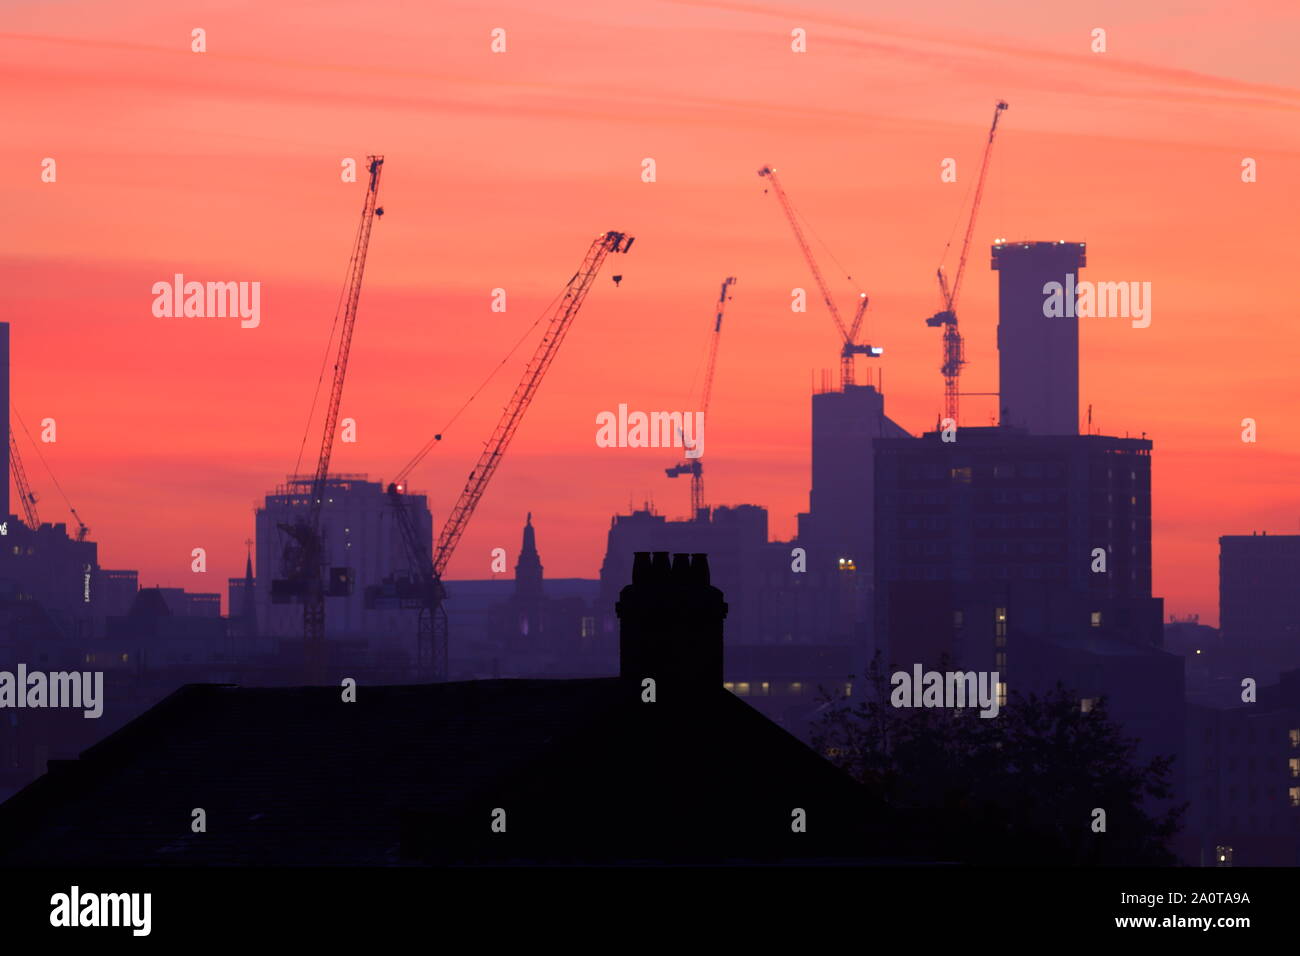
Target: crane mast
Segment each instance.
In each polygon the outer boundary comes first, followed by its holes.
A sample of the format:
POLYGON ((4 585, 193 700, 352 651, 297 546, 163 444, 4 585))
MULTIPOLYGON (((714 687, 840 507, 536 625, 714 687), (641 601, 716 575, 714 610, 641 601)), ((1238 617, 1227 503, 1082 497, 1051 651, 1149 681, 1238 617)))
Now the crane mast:
POLYGON ((423 544, 414 519, 402 498, 410 465, 387 487, 414 577, 398 595, 419 603, 419 666, 437 680, 445 680, 448 672, 447 622, 443 601, 446 595, 441 579, 462 535, 584 301, 606 257, 613 253, 628 253, 635 238, 611 230, 596 237, 551 314, 544 333, 494 431, 482 451, 442 529, 432 556, 423 544))
POLYGON ((979 172, 970 215, 963 241, 956 273, 950 287, 941 267, 937 271, 943 310, 926 319, 927 325, 933 327, 943 326, 943 358, 941 369, 945 382, 944 417, 957 424, 959 411, 959 380, 962 367, 966 364, 963 338, 959 332, 956 305, 981 202, 997 126, 1001 113, 1009 107, 1004 100, 996 104, 979 172))
POLYGON ((834 301, 811 248, 805 237, 796 213, 776 174, 775 168, 764 166, 758 171, 758 175, 768 180, 792 229, 797 243, 813 275, 824 303, 834 322, 843 342, 841 350, 841 387, 855 385, 854 362, 853 356, 859 354, 877 356, 882 355, 882 350, 867 344, 858 344, 857 339, 868 302, 865 292, 861 294, 858 308, 851 326, 846 326, 834 301))
POLYGON ((273 583, 273 599, 299 599, 303 602, 304 649, 307 683, 319 683, 324 676, 325 597, 347 595, 351 590, 351 576, 344 568, 341 575, 332 574, 328 587, 322 580, 325 553, 320 523, 351 344, 374 217, 383 215, 383 209, 377 206, 378 190, 384 157, 373 155, 367 157, 369 177, 360 220, 350 259, 342 308, 342 322, 318 459, 311 483, 306 516, 291 525, 282 523, 280 527, 292 540, 285 553, 285 580, 273 583))
MULTIPOLYGON (((725 306, 730 297, 729 288, 737 282, 736 277, 727 277, 722 284, 716 311, 715 320, 702 395, 701 411, 707 421, 725 306)), ((704 499, 702 472, 702 461, 698 456, 665 469, 667 477, 677 477, 683 474, 691 474, 691 516, 699 519, 707 511, 704 499)))

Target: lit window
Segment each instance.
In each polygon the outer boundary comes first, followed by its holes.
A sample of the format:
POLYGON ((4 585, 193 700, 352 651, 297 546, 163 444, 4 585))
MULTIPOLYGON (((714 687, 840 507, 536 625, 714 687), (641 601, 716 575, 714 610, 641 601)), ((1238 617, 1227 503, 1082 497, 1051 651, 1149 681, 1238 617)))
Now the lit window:
POLYGON ((724 689, 730 692, 734 692, 735 686, 734 682, 724 682, 724 689))
POLYGON ((750 686, 749 682, 740 682, 735 685, 735 693, 739 696, 748 696, 750 692, 750 686))
POLYGON ((852 683, 845 683, 844 688, 844 695, 846 698, 851 696, 852 687, 852 683))
POLYGON ((1096 698, 1083 698, 1081 701, 1081 712, 1086 713, 1091 712, 1096 702, 1096 698))
POLYGON ((128 654, 125 653, 121 655, 121 662, 123 663, 127 663, 128 661, 128 654))
POLYGON ((1291 787, 1289 790, 1289 799, 1291 808, 1300 807, 1300 787, 1291 787))
POLYGON ((1291 758, 1289 761, 1289 768, 1292 777, 1300 777, 1300 758, 1291 758))
POLYGON ((763 696, 766 696, 770 694, 770 686, 769 682, 762 682, 760 685, 760 691, 763 696))
POLYGON ((959 610, 954 611, 953 626, 956 628, 962 628, 964 621, 963 611, 959 610))
POLYGON ((1293 747, 1300 747, 1300 729, 1291 729, 1289 732, 1290 745, 1293 747))
POLYGON ((803 686, 802 682, 794 682, 790 685, 791 693, 795 695, 801 695, 803 690, 803 686))
POLYGON ((998 706, 1001 707, 1006 706, 1007 698, 1007 686, 1006 682, 999 682, 997 686, 997 694, 998 706))
POLYGON ((1233 848, 1230 846, 1220 846, 1215 847, 1216 866, 1232 867, 1233 848))
POLYGON ((1102 612, 1098 611, 1093 611, 1091 614, 1091 627, 1100 627, 1102 622, 1102 612))

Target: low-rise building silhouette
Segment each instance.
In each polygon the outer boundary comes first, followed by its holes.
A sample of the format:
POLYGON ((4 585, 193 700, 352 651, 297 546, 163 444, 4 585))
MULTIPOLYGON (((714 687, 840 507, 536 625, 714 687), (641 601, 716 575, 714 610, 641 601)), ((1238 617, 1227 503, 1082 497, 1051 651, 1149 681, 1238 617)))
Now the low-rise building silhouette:
POLYGON ((51 772, 0 806, 0 865, 528 863, 635 863, 843 862, 898 857, 900 830, 871 793, 722 687, 724 595, 711 584, 705 555, 637 554, 631 583, 619 595, 621 665, 618 677, 569 680, 493 680, 409 686, 357 686, 353 702, 337 687, 265 688, 188 685, 75 760, 51 764, 51 772), (196 810, 202 810, 206 826, 196 833, 196 810))

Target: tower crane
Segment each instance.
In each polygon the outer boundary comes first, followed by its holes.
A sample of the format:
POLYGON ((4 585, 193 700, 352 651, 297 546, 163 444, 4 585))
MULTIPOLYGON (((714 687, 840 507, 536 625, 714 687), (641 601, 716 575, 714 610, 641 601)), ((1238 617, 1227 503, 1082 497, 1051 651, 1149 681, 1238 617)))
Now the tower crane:
POLYGON ((417 633, 418 667, 437 681, 448 679, 448 625, 443 603, 446 597, 442 577, 462 535, 584 301, 605 259, 611 254, 628 252, 635 238, 611 230, 596 237, 551 313, 545 332, 493 432, 482 451, 442 529, 432 553, 424 545, 415 519, 403 498, 410 473, 432 446, 431 442, 404 467, 386 489, 406 551, 410 570, 407 579, 369 590, 366 602, 374 607, 383 599, 394 595, 404 606, 420 608, 417 633))
POLYGON ((962 367, 966 364, 963 339, 958 329, 956 304, 981 201, 995 135, 1001 113, 1009 107, 1005 101, 997 101, 981 164, 968 223, 961 249, 957 270, 950 286, 941 266, 937 271, 942 310, 925 320, 929 327, 943 327, 943 358, 941 372, 945 380, 944 416, 956 425, 959 411, 959 380, 962 367))
MULTIPOLYGON (((727 277, 723 281, 716 311, 715 321, 702 393, 701 412, 707 420, 723 318, 726 304, 730 297, 729 290, 737 281, 735 277, 727 277)), ((670 467, 665 470, 666 475, 672 479, 686 473, 691 475, 691 514, 693 518, 699 518, 707 511, 704 500, 701 457, 694 457, 670 467)))
POLYGON ((860 294, 860 300, 851 325, 846 326, 834 301, 811 248, 804 235, 796 213, 776 174, 776 170, 768 165, 758 170, 758 175, 768 180, 790 224, 798 245, 814 277, 826 308, 830 314, 843 341, 841 352, 841 387, 855 385, 853 356, 858 354, 877 356, 883 354, 883 349, 866 344, 859 344, 857 340, 869 299, 864 292, 860 294))
MULTIPOLYGON (((9 434, 11 471, 23 505, 24 517, 31 530, 37 530, 41 524, 35 504, 39 497, 32 491, 25 472, 11 426, 9 434)), ((81 542, 86 540, 89 530, 66 494, 27 428, 21 416, 16 409, 11 409, 12 413, 17 419, 55 488, 63 498, 78 526, 74 540, 81 542)))
POLYGON ((36 531, 41 526, 36 506, 37 497, 29 485, 18 447, 11 427, 9 434, 10 460, 10 469, 22 508, 25 521, 31 530, 36 531))
POLYGON ((277 603, 302 602, 303 610, 305 670, 308 683, 319 683, 324 677, 325 603, 326 596, 344 596, 351 593, 352 575, 350 568, 331 568, 328 585, 321 578, 326 557, 320 524, 348 360, 374 217, 383 215, 383 209, 377 206, 378 190, 384 157, 373 155, 367 157, 369 176, 361 216, 350 259, 344 297, 341 301, 342 322, 320 450, 309 492, 306 514, 292 524, 280 523, 279 527, 290 539, 284 550, 283 578, 272 582, 272 599, 277 603))
POLYGON ((83 541, 87 539, 89 529, 84 523, 75 509, 69 505, 69 510, 78 524, 78 529, 76 533, 76 541, 83 541))

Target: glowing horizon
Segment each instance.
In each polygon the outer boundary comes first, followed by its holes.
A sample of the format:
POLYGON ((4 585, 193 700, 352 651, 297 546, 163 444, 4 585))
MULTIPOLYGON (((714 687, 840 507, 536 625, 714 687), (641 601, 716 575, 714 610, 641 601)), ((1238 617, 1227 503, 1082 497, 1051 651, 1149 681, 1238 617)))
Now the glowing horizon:
MULTIPOLYGON (((254 507, 289 473, 298 454, 360 205, 360 187, 340 181, 340 161, 383 152, 387 161, 342 410, 359 423, 357 444, 336 444, 332 470, 390 477, 437 431, 446 437, 410 479, 442 524, 536 341, 530 337, 453 424, 447 424, 565 284, 594 233, 613 228, 637 237, 635 250, 600 277, 458 549, 449 578, 488 578, 491 549, 506 547, 512 572, 525 512, 531 511, 548 577, 596 577, 611 516, 652 499, 662 514, 686 517, 690 482, 663 476, 678 451, 596 447, 597 413, 620 407, 688 410, 697 399, 720 279, 735 275, 708 422, 707 502, 766 506, 773 539, 791 538, 810 484, 809 381, 838 365, 839 341, 779 208, 755 170, 776 165, 844 312, 861 289, 871 294, 863 340, 885 347, 881 359, 858 357, 858 381, 880 368, 888 415, 914 434, 931 429, 943 402, 939 332, 922 321, 937 309, 936 265, 952 269, 993 103, 1007 101, 959 307, 968 360, 962 391, 996 390, 996 279, 986 255, 994 238, 1087 241, 1086 280, 1152 282, 1155 306, 1149 329, 1099 317, 1080 321, 1080 403, 1101 433, 1153 439, 1154 588, 1168 612, 1216 623, 1219 535, 1300 530, 1291 249, 1300 143, 1290 4, 1163 14, 1108 0, 1085 12, 1048 11, 1026 0, 973 8, 953 0, 917 5, 908 19, 874 19, 844 0, 792 5, 688 0, 613 7, 586 0, 543 11, 520 4, 415 9, 381 0, 360 17, 343 2, 288 9, 149 0, 122 10, 76 1, 8 4, 0 30, 12 122, 1 187, 11 220, 0 250, 9 280, 12 403, 30 427, 54 417, 59 439, 41 450, 98 544, 103 568, 139 568, 141 583, 220 593, 242 572, 254 507), (154 317, 152 285, 180 273, 197 281, 261 282, 261 321, 154 317), (208 574, 190 572, 190 550, 207 549, 208 574), (1092 28, 1107 29, 1108 53, 1089 51, 1092 28), (940 182, 940 161, 956 158, 959 182, 940 182), (793 287, 808 290, 808 312, 789 311, 793 287), (791 29, 807 30, 808 53, 791 52, 791 29), (507 53, 490 52, 494 27, 507 30, 507 53), (508 290, 508 311, 491 312, 492 289, 508 290), (1242 419, 1258 422, 1258 442, 1242 443, 1242 419), (1258 182, 1241 182, 1245 157, 1258 161, 1258 182), (190 52, 193 28, 206 30, 206 53, 190 52), (57 181, 41 182, 43 158, 56 159, 57 181), (656 182, 642 182, 642 159, 655 159, 656 182)), ((63 520, 63 502, 20 430, 17 437, 46 522, 63 520)), ((988 424, 994 402, 965 398, 962 424, 988 424)))

